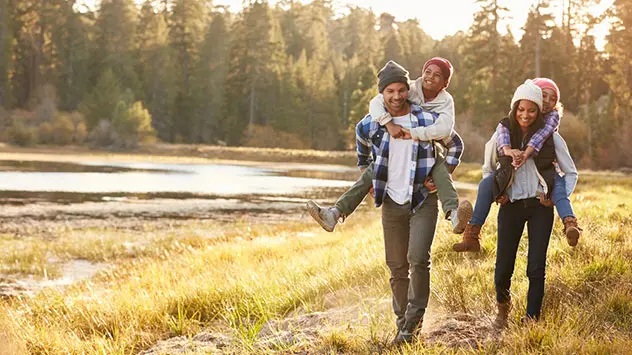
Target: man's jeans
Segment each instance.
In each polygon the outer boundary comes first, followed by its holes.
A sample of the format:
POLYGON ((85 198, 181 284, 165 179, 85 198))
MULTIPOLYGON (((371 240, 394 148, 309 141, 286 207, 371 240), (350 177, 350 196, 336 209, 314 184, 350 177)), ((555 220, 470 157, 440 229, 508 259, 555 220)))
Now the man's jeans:
MULTIPOLYGON (((446 213, 455 209, 458 207, 458 195, 452 179, 442 156, 438 156, 430 175, 437 186, 437 191, 442 204, 442 210, 446 213)), ((352 187, 345 192, 337 201, 334 206, 346 217, 353 213, 363 200, 372 186, 373 170, 373 163, 366 169, 352 187)))
MULTIPOLYGON (((487 217, 488 217, 493 199, 493 176, 490 175, 480 181, 478 188, 478 192, 472 217, 469 222, 471 224, 484 225, 487 217)), ((566 194, 565 178, 555 173, 555 182, 552 194, 552 200, 555 205, 559 216, 562 220, 568 216, 575 216, 567 193, 566 194)))
POLYGON ((537 198, 518 200, 501 207, 498 216, 498 235, 495 270, 495 276, 496 298, 499 303, 507 303, 510 299, 510 292, 511 280, 514 270, 516 255, 523 230, 526 222, 528 231, 528 247, 527 276, 529 280, 526 315, 535 319, 539 319, 544 293, 546 256, 553 224, 553 208, 542 206, 537 198))
POLYGON ((382 206, 382 220, 385 244, 386 262, 391 274, 390 283, 392 291, 394 312, 397 317, 397 327, 412 332, 423 318, 428 302, 430 291, 430 253, 436 227, 438 208, 436 194, 431 194, 413 215, 410 204, 400 205, 391 200, 387 195, 382 206))

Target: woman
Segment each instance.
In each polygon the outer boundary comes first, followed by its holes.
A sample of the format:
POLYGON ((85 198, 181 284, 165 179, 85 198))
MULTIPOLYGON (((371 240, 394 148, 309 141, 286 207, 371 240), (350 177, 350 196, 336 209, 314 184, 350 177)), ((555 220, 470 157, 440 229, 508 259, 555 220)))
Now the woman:
MULTIPOLYGON (((553 208, 550 200, 556 174, 553 162, 556 158, 562 170, 570 158, 566 145, 560 135, 556 133, 545 141, 538 155, 529 158, 518 169, 514 170, 511 157, 502 157, 498 159, 499 167, 496 168, 496 141, 494 137, 487 143, 484 170, 492 170, 494 178, 494 196, 501 204, 498 219, 498 237, 495 274, 496 297, 498 304, 497 326, 505 328, 511 305, 510 288, 519 242, 526 223, 528 232, 528 257, 527 274, 529 281, 526 314, 523 320, 539 320, 544 292, 546 256, 553 224, 553 208)), ((511 113, 500 123, 509 130, 512 149, 525 150, 527 144, 535 132, 544 126, 544 119, 542 113, 542 90, 529 79, 517 88, 511 102, 511 113)))

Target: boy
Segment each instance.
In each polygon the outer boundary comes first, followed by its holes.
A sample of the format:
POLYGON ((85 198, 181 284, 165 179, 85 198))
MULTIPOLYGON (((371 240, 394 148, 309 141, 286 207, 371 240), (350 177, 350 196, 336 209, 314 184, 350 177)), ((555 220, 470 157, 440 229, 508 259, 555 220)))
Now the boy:
MULTIPOLYGON (((431 141, 444 139, 452 134, 454 125, 454 102, 452 97, 446 90, 453 72, 452 64, 445 58, 436 57, 429 60, 424 64, 422 76, 409 84, 408 100, 426 110, 438 114, 434 124, 423 127, 417 127, 407 130, 392 122, 392 118, 387 112, 384 106, 384 100, 381 94, 383 87, 379 87, 380 94, 373 99, 370 104, 370 114, 356 126, 358 165, 362 172, 360 179, 346 192, 339 198, 334 207, 324 208, 312 201, 308 201, 307 207, 310 214, 327 232, 332 232, 340 219, 344 220, 357 208, 368 192, 373 193, 372 179, 373 175, 373 165, 370 158, 370 143, 359 132, 362 128, 363 122, 370 118, 386 128, 391 137, 397 139, 415 139, 421 141, 425 144, 435 144, 431 141)), ((440 160, 445 159, 445 164, 441 161, 434 165, 430 176, 424 184, 431 192, 438 191, 446 219, 451 220, 454 233, 462 233, 472 213, 472 205, 467 201, 458 202, 458 196, 450 174, 458 165, 459 161, 449 156, 445 158, 439 155, 440 160)), ((388 76, 388 72, 382 75, 388 76)))

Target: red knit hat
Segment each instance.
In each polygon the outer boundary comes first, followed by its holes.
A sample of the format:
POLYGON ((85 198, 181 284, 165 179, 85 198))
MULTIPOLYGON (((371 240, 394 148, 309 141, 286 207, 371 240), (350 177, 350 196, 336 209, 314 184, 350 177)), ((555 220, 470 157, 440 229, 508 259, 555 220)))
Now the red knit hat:
POLYGON ((555 104, 557 105, 557 104, 560 100, 560 91, 558 87, 554 81, 548 78, 536 78, 532 80, 534 81, 533 82, 542 89, 548 89, 546 88, 553 90, 556 94, 557 100, 555 104))
POLYGON ((432 64, 437 65, 440 69, 444 77, 445 81, 445 87, 449 86, 450 79, 453 73, 453 67, 450 62, 446 59, 441 57, 433 57, 424 64, 423 68, 423 72, 425 72, 428 66, 432 64))

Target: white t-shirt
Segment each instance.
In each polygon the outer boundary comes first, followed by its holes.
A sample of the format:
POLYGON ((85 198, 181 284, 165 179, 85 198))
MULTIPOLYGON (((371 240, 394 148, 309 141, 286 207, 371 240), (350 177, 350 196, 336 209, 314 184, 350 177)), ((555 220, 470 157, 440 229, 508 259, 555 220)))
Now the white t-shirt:
MULTIPOLYGON (((389 197, 395 202, 399 204, 404 204, 410 201, 412 192, 410 178, 411 180, 410 172, 412 160, 412 153, 413 139, 395 139, 391 137, 389 143, 388 172, 388 177, 386 187, 386 191, 389 197)), ((412 115, 408 114, 404 116, 393 117, 393 122, 407 129, 411 129, 411 123, 412 115)))

